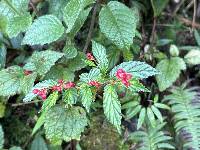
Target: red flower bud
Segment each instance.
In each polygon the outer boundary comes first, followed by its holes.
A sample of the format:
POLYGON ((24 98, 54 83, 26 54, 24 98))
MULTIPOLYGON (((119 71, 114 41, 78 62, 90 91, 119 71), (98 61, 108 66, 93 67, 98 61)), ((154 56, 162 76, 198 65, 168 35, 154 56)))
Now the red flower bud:
POLYGON ((32 92, 35 94, 39 94, 37 93, 41 90, 37 89, 34 89, 32 92))
POLYGON ((74 87, 75 87, 75 83, 73 82, 68 82, 63 85, 64 89, 68 89, 74 87))
POLYGON ((64 82, 64 80, 60 79, 58 81, 59 84, 63 84, 64 82))
POLYGON ((88 84, 91 86, 96 86, 94 87, 98 88, 102 85, 98 82, 96 81, 90 81, 88 84))
POLYGON ((93 55, 91 53, 87 53, 86 55, 88 60, 92 61, 95 60, 93 55))

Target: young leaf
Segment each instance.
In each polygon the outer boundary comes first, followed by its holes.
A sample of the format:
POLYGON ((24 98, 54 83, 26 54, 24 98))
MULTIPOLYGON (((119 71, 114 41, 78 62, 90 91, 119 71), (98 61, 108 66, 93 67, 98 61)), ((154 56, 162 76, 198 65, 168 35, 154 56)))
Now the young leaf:
POLYGON ((2 149, 4 144, 4 134, 1 124, 0 125, 0 149, 2 149))
POLYGON ((71 45, 67 46, 69 45, 66 45, 63 50, 64 55, 65 53, 65 58, 70 59, 71 59, 77 56, 78 53, 76 48, 74 47, 76 46, 71 45))
POLYGON ((141 128, 141 127, 144 122, 146 114, 146 109, 144 108, 142 108, 140 112, 137 126, 137 130, 141 128))
POLYGON ((176 81, 179 76, 181 72, 181 70, 185 70, 186 68, 185 62, 181 58, 177 57, 174 57, 170 59, 165 59, 161 61, 157 64, 156 69, 161 72, 161 73, 156 76, 157 83, 159 87, 160 91, 164 91, 165 90, 169 87, 176 81))
POLYGON ((122 131, 121 130, 121 126, 120 128, 122 116, 121 115, 121 105, 119 99, 118 101, 118 96, 116 91, 113 85, 106 85, 104 89, 103 100, 103 105, 104 113, 109 121, 117 128, 118 132, 122 131))
POLYGON ((99 64, 98 65, 101 70, 106 71, 108 69, 108 65, 109 65, 106 53, 106 51, 105 47, 98 43, 94 41, 92 43, 92 49, 93 55, 94 55, 96 59, 99 64))
POLYGON ((158 108, 157 108, 153 105, 152 104, 151 109, 156 116, 159 120, 161 122, 163 122, 163 118, 161 113, 158 108))
POLYGON ((23 69, 21 67, 17 66, 12 66, 6 69, 1 70, 0 73, 0 95, 3 96, 11 96, 21 92, 21 86, 20 88, 21 80, 22 80, 24 76, 23 69))
POLYGON ((57 40, 62 36, 64 32, 64 28, 60 20, 56 17, 52 15, 46 15, 41 17, 40 17, 31 25, 26 33, 24 38, 22 44, 28 44, 32 45, 41 44, 41 45, 46 44, 53 42, 57 40), (45 34, 40 34, 43 33, 45 34))
POLYGON ((117 46, 122 50, 123 49, 129 49, 130 46, 133 42, 133 37, 135 36, 136 28, 136 24, 137 20, 134 15, 133 11, 123 4, 119 2, 114 1, 110 1, 106 6, 104 6, 100 12, 99 17, 99 23, 101 31, 101 32, 117 46))
POLYGON ((153 128, 154 127, 155 127, 156 122, 154 114, 152 110, 150 110, 152 109, 148 107, 147 110, 147 116, 153 128))
POLYGON ((155 69, 149 65, 143 62, 135 61, 131 61, 127 62, 124 62, 119 65, 115 67, 111 70, 110 75, 111 77, 115 77, 116 72, 118 69, 122 69, 126 71, 128 73, 132 74, 134 78, 140 78, 138 79, 149 78, 147 77, 152 76, 158 74, 159 72, 155 69))
POLYGON ((35 98, 37 95, 33 93, 34 88, 35 89, 40 89, 38 90, 42 89, 47 88, 47 89, 57 84, 57 82, 52 80, 44 80, 44 81, 37 83, 30 91, 25 97, 23 100, 24 102, 28 102, 35 98))
POLYGON ((41 136, 36 136, 32 143, 31 144, 31 149, 29 150, 48 150, 47 145, 44 140, 41 136))
POLYGON ((69 33, 73 28, 77 20, 83 11, 86 6, 94 2, 92 1, 94 0, 78 0, 80 1, 74 0, 70 0, 67 4, 65 8, 64 9, 63 14, 64 20, 67 26, 68 27, 66 32, 69 33))
POLYGON ((64 55, 63 53, 59 53, 59 52, 49 50, 45 50, 45 51, 38 52, 34 52, 33 54, 26 65, 25 64, 24 69, 28 70, 35 71, 40 75, 44 75, 50 70, 53 65, 55 65, 55 62, 59 59, 64 55))
POLYGON ((26 14, 22 16, 18 16, 11 18, 8 22, 7 31, 8 35, 10 38, 15 37, 21 32, 22 32, 26 31, 31 24, 32 22, 32 18, 30 14, 26 14))
POLYGON ((75 88, 72 88, 68 89, 63 92, 63 95, 62 98, 64 102, 65 100, 66 104, 71 105, 76 104, 78 96, 77 89, 75 88))
POLYGON ((66 108, 62 106, 58 105, 57 105, 53 107, 47 112, 44 125, 45 129, 45 132, 48 139, 56 141, 60 140, 64 140, 67 142, 73 139, 79 140, 81 135, 81 132, 83 132, 85 127, 87 124, 87 120, 85 110, 80 107, 76 107, 66 108))
POLYGON ((184 58, 186 63, 192 65, 196 65, 200 64, 200 50, 196 49, 192 49, 194 50, 189 51, 185 56, 184 58))
POLYGON ((145 92, 151 92, 141 83, 140 83, 138 79, 131 79, 130 81, 131 85, 127 88, 129 89, 133 92, 142 92, 140 91, 145 92))
POLYGON ((80 91, 81 101, 84 107, 86 108, 87 112, 91 111, 90 110, 90 107, 93 101, 94 101, 94 97, 92 91, 89 86, 90 85, 84 84, 82 86, 81 84, 80 91))
POLYGON ((42 109, 41 111, 44 112, 48 111, 49 109, 55 105, 58 98, 58 92, 56 91, 52 93, 51 93, 45 101, 43 102, 42 109))

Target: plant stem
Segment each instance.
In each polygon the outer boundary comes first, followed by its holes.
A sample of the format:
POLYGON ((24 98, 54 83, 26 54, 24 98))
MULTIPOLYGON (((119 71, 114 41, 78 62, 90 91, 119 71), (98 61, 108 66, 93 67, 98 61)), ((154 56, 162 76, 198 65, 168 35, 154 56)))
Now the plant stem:
POLYGON ((38 101, 34 101, 23 103, 13 104, 10 106, 15 107, 26 105, 31 104, 32 104, 40 102, 43 102, 43 100, 36 100, 38 101))

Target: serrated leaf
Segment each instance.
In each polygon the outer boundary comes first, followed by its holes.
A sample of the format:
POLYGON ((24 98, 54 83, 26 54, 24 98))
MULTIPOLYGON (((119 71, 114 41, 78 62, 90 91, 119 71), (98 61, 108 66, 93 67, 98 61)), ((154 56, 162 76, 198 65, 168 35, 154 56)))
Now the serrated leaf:
POLYGON ((131 85, 127 88, 129 89, 133 92, 150 92, 143 84, 138 81, 140 80, 135 79, 131 79, 130 81, 131 85))
POLYGON ((122 116, 121 115, 121 105, 119 99, 118 101, 118 96, 116 91, 114 87, 111 85, 106 85, 104 89, 103 100, 103 105, 104 113, 109 122, 111 123, 117 128, 118 132, 121 132, 121 126, 120 128, 122 116))
POLYGON ((36 81, 37 74, 36 73, 32 73, 32 74, 26 76, 22 79, 21 84, 21 86, 20 84, 23 93, 26 94, 31 90, 34 85, 35 79, 36 81))
POLYGON ((126 71, 128 73, 132 74, 134 78, 142 79, 145 78, 149 78, 147 77, 155 75, 159 73, 156 69, 149 65, 144 62, 134 61, 130 61, 128 62, 124 62, 117 66, 112 69, 110 73, 110 76, 113 77, 115 76, 116 72, 118 69, 122 69, 126 71))
POLYGON ((185 62, 184 62, 182 58, 176 57, 174 57, 170 59, 165 59, 161 61, 157 64, 156 69, 161 72, 161 73, 156 76, 157 83, 159 87, 159 90, 162 91, 166 90, 169 87, 176 81, 179 76, 181 72, 181 70, 185 70, 186 68, 185 62))
POLYGON ((5 67, 6 59, 7 51, 6 47, 2 44, 0 44, 0 69, 5 67))
POLYGON ((71 88, 66 90, 63 92, 62 98, 65 103, 69 105, 71 105, 76 104, 78 97, 77 89, 75 88, 71 88))
POLYGON ((142 108, 140 112, 138 121, 137 126, 137 130, 141 128, 141 127, 144 122, 146 115, 146 109, 144 108, 142 108))
POLYGON ((15 37, 21 32, 22 32, 26 31, 31 24, 32 22, 32 18, 30 14, 25 14, 27 15, 12 17, 14 18, 9 19, 7 27, 7 31, 8 35, 10 38, 15 37))
POLYGON ((2 149, 4 144, 4 134, 1 124, 0 126, 0 149, 2 149))
POLYGON ((94 97, 92 91, 88 85, 87 84, 83 84, 85 85, 80 86, 80 93, 81 101, 84 107, 86 108, 87 112, 91 111, 90 110, 91 105, 94 100, 94 97))
POLYGON ((46 112, 42 112, 42 113, 38 119, 35 125, 31 134, 32 135, 34 135, 41 127, 43 125, 45 121, 46 112))
POLYGON ((32 143, 31 144, 31 149, 29 150, 48 150, 47 145, 44 140, 41 136, 36 136, 32 143))
POLYGON ((46 74, 51 68, 54 64, 55 66, 55 62, 63 56, 65 54, 58 52, 49 50, 45 50, 45 51, 38 52, 34 52, 33 54, 26 65, 25 64, 24 69, 28 70, 35 71, 40 75, 42 76, 46 74))
POLYGON ((78 77, 80 77, 80 81, 88 83, 88 82, 93 81, 99 81, 99 80, 101 77, 101 73, 99 69, 98 68, 95 68, 91 69, 89 73, 83 73, 78 77))
POLYGON ((154 15, 155 17, 159 16, 162 12, 164 8, 165 8, 169 1, 170 0, 161 0, 163 1, 157 0, 151 0, 151 3, 154 11, 154 15))
POLYGON ((190 64, 191 65, 196 65, 200 64, 200 50, 196 49, 197 50, 194 49, 190 51, 185 55, 185 57, 184 58, 186 63, 190 64))
POLYGON ((42 109, 41 111, 44 112, 48 111, 49 109, 55 105, 58 98, 58 92, 56 91, 52 93, 51 93, 45 101, 43 102, 42 109))
POLYGON ((63 17, 66 24, 68 28, 67 29, 66 33, 69 33, 73 28, 77 20, 83 11, 86 6, 94 2, 92 1, 94 0, 78 0, 80 1, 74 0, 70 0, 69 3, 68 2, 65 8, 64 7, 63 15, 64 13, 63 17))
POLYGON ((3 96, 11 96, 21 92, 21 86, 20 88, 21 80, 22 80, 24 76, 23 69, 21 67, 17 66, 12 66, 6 69, 1 70, 0 73, 0 95, 3 96))
POLYGON ((134 14, 133 11, 123 4, 119 2, 113 1, 111 1, 105 6, 101 9, 99 16, 99 23, 101 32, 105 34, 106 37, 112 41, 113 41, 113 43, 121 49, 129 49, 130 46, 133 42, 133 37, 135 36, 137 19, 134 14))
POLYGON ((58 105, 50 109, 47 113, 44 126, 45 128, 46 137, 51 140, 64 140, 67 142, 73 139, 79 140, 81 135, 81 132, 83 132, 85 127, 87 124, 87 120, 85 110, 80 107, 76 107, 66 108, 62 106, 58 105))
POLYGON ((64 32, 64 28, 60 20, 56 17, 52 15, 44 15, 35 20, 33 24, 31 25, 26 33, 24 38, 22 42, 22 44, 27 44, 31 45, 42 44, 40 45, 47 44, 53 42, 57 40, 62 36, 64 32), (45 33, 46 34, 41 34, 41 33, 45 33))
POLYGON ((37 95, 33 93, 34 88, 35 89, 40 89, 38 90, 46 88, 47 89, 57 84, 57 82, 53 80, 44 80, 44 81, 37 83, 30 91, 25 97, 23 100, 24 102, 28 102, 35 98, 37 95))
POLYGON ((108 65, 109 65, 106 53, 106 51, 105 47, 98 43, 94 41, 92 43, 92 50, 93 54, 95 57, 98 63, 99 68, 104 71, 106 71, 108 69, 108 65))
POLYGON ((161 113, 158 108, 157 108, 153 105, 152 104, 151 109, 156 116, 159 120, 161 122, 163 122, 163 118, 161 113))

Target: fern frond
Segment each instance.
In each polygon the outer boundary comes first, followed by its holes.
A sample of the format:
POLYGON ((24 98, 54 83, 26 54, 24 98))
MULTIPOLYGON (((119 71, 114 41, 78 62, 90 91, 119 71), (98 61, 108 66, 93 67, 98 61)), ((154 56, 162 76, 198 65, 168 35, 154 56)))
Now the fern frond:
POLYGON ((196 87, 188 88, 187 89, 185 84, 182 85, 184 86, 179 87, 175 87, 171 90, 171 94, 165 97, 163 101, 168 101, 169 105, 171 105, 171 110, 174 115, 173 119, 175 123, 175 130, 177 134, 178 135, 183 138, 184 143, 183 148, 184 149, 192 149, 199 150, 200 148, 200 96, 196 90, 199 89, 196 87))
POLYGON ((137 150, 151 150, 170 149, 175 149, 169 142, 170 139, 171 141, 171 137, 165 133, 162 129, 165 125, 167 123, 161 123, 157 122, 156 127, 148 126, 148 128, 146 130, 142 131, 137 131, 131 134, 130 135, 130 139, 138 143, 137 150))

